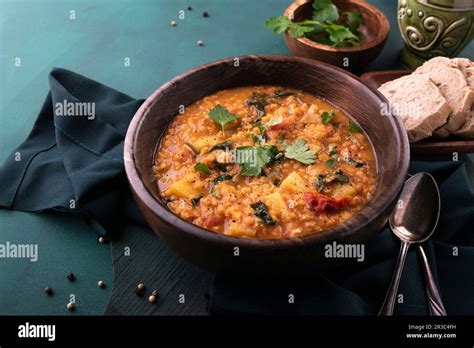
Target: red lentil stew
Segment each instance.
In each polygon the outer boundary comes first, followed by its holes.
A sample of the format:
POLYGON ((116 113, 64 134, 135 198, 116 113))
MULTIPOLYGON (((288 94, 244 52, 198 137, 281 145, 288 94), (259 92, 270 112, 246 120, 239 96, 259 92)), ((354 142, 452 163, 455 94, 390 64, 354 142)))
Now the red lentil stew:
POLYGON ((276 86, 252 86, 223 90, 203 98, 189 106, 173 120, 162 139, 155 159, 154 172, 160 193, 171 210, 185 220, 214 232, 232 236, 263 239, 275 239, 296 237, 319 232, 333 227, 350 218, 367 204, 376 185, 376 164, 371 144, 360 127, 341 111, 314 96, 304 92, 276 86))

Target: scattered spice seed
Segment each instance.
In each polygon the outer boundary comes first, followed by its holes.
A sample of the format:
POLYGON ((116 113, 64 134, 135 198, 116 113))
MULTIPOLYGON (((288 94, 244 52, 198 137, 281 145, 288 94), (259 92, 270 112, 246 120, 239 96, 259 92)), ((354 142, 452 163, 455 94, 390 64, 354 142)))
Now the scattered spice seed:
POLYGON ((149 302, 154 304, 158 301, 157 300, 156 296, 152 295, 150 296, 149 297, 149 302))
POLYGON ((102 244, 103 244, 107 241, 106 240, 105 238, 101 236, 100 238, 99 236, 98 242, 102 244))
POLYGON ((198 40, 197 43, 198 46, 203 46, 204 44, 204 42, 202 40, 198 40))
POLYGON ((207 18, 208 16, 209 18, 209 15, 207 11, 204 11, 203 13, 203 17, 207 18))
POLYGON ((67 275, 67 279, 71 281, 73 281, 77 278, 75 276, 72 272, 68 272, 67 275))
POLYGON ((46 287, 44 290, 44 292, 48 295, 52 295, 53 291, 51 287, 46 287))
POLYGON ((158 295, 158 291, 157 290, 153 290, 151 294, 153 296, 157 297, 158 295))
POLYGON ((190 6, 189 5, 187 9, 190 11, 192 11, 192 7, 190 6))
POLYGON ((142 297, 145 292, 146 288, 144 284, 143 283, 139 283, 141 284, 138 284, 136 291, 135 290, 136 295, 142 297))
POLYGON ((105 282, 103 280, 99 280, 101 281, 98 281, 98 287, 101 288, 105 288, 105 282))
POLYGON ((171 20, 171 26, 175 27, 176 25, 177 27, 177 23, 174 19, 172 22, 171 20))
POLYGON ((70 311, 73 311, 75 308, 75 304, 71 302, 70 301, 67 305, 67 309, 70 311))

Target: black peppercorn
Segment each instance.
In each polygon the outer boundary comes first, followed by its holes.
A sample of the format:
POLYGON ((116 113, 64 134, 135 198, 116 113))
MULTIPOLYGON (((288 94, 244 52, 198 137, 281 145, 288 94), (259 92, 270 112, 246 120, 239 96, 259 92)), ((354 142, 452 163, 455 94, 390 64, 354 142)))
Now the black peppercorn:
POLYGON ((203 13, 203 17, 207 17, 205 18, 209 17, 209 15, 207 11, 204 11, 203 13))
POLYGON ((187 9, 190 11, 192 11, 192 7, 190 6, 189 5, 187 9))
POLYGON ((75 280, 75 276, 72 272, 68 272, 67 275, 67 279, 71 281, 74 281, 75 280))
POLYGON ((51 287, 46 287, 44 290, 44 292, 48 295, 52 295, 53 291, 51 287))
POLYGON ((137 289, 135 291, 136 295, 141 297, 142 296, 144 295, 146 288, 144 284, 143 283, 139 283, 141 284, 138 284, 137 289))

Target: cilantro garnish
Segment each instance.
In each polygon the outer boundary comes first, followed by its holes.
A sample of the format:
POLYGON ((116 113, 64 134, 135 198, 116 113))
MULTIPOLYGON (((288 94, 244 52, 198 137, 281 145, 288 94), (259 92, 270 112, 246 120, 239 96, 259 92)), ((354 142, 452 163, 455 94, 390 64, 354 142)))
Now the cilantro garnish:
POLYGON ((210 119, 221 126, 222 128, 222 132, 225 133, 224 130, 224 126, 228 123, 233 121, 237 119, 236 116, 224 107, 222 105, 218 104, 218 105, 211 110, 210 109, 209 115, 210 119))
POLYGON ((268 208, 265 203, 261 202, 262 201, 258 201, 255 203, 251 204, 251 206, 254 210, 254 215, 260 218, 264 223, 268 225, 272 225, 275 224, 275 220, 272 217, 268 211, 268 208))
POLYGON ((325 163, 326 166, 330 168, 334 168, 336 165, 339 159, 339 156, 337 154, 333 154, 330 159, 328 159, 325 163))
POLYGON ((194 166, 194 170, 195 169, 205 174, 211 174, 212 172, 205 164, 201 162, 197 162, 194 166))
POLYGON ((296 160, 306 165, 310 165, 315 163, 316 153, 315 151, 309 149, 308 145, 303 139, 298 139, 295 143, 287 146, 285 150, 285 157, 287 158, 296 160))
POLYGON ((328 125, 330 122, 335 116, 335 112, 333 111, 332 110, 329 114, 327 111, 325 111, 321 113, 322 122, 324 125, 328 125))
POLYGON ((273 119, 272 119, 265 124, 265 127, 268 128, 272 126, 274 126, 282 123, 283 121, 283 120, 282 116, 278 116, 277 118, 273 119))
POLYGON ((349 120, 349 131, 352 132, 362 132, 362 130, 356 123, 351 120, 349 120))
POLYGON ((313 0, 313 12, 311 20, 307 20, 299 22, 294 22, 285 16, 271 17, 266 23, 266 27, 273 30, 275 34, 281 34, 287 31, 293 38, 305 37, 320 43, 340 47, 355 46, 360 42, 362 35, 358 30, 363 22, 363 18, 359 12, 340 12, 338 8, 333 4, 331 0, 313 0))
POLYGON ((192 199, 191 198, 191 202, 192 206, 196 206, 203 197, 202 193, 201 195, 198 196, 192 199))

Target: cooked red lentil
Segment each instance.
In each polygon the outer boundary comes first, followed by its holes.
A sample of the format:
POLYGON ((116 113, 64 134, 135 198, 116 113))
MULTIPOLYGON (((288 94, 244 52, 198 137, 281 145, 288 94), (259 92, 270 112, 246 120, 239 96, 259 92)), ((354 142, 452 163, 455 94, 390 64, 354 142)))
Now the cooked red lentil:
POLYGON ((351 121, 344 113, 312 95, 300 91, 272 86, 256 86, 224 90, 208 96, 187 107, 184 113, 176 116, 163 137, 156 158, 154 169, 160 193, 167 202, 170 209, 184 219, 215 232, 233 236, 264 239, 290 238, 318 232, 332 227, 348 219, 363 208, 370 199, 376 183, 376 168, 374 155, 369 141, 358 125, 351 121))

